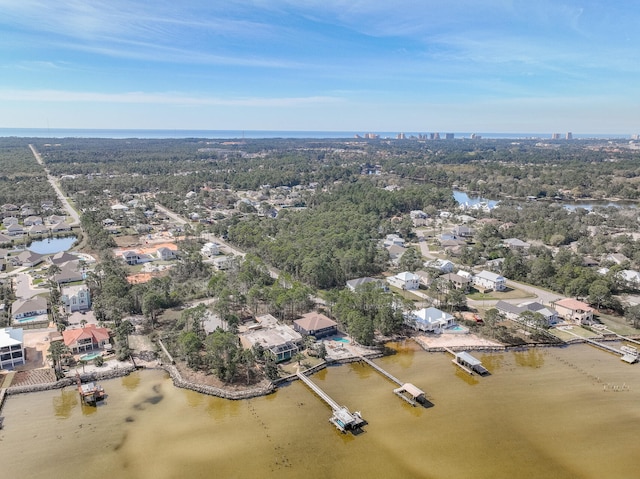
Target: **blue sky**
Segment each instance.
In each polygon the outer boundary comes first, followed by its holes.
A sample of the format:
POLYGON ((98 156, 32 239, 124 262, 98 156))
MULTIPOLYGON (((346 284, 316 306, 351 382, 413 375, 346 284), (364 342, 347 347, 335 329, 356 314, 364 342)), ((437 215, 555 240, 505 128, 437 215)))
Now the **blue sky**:
POLYGON ((367 0, 226 0, 0 0, 0 128, 121 128, 366 131, 553 132, 640 134, 640 10, 636 1, 512 0, 389 1, 367 0))

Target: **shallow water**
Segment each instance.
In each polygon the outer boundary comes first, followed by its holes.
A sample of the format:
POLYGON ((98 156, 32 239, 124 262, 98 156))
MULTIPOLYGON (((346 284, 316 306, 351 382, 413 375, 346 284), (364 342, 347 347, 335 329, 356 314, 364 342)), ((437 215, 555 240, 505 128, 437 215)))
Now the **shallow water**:
POLYGON ((338 402, 361 412, 369 423, 358 436, 340 434, 328 421, 331 410, 298 380, 269 396, 245 401, 228 401, 174 388, 163 371, 142 371, 125 378, 102 382, 109 395, 104 405, 94 408, 82 406, 74 388, 10 397, 4 406, 5 429, 0 432, 0 461, 3 477, 68 477, 87 474, 124 478, 281 477, 459 478, 575 478, 636 477, 640 461, 636 452, 637 435, 640 430, 640 370, 609 354, 584 345, 494 354, 476 354, 493 374, 488 377, 469 376, 452 364, 450 355, 422 352, 412 343, 396 345, 397 355, 374 360, 390 373, 425 390, 434 406, 430 408, 413 408, 392 394, 393 384, 366 365, 356 364, 327 368, 311 378, 338 402))

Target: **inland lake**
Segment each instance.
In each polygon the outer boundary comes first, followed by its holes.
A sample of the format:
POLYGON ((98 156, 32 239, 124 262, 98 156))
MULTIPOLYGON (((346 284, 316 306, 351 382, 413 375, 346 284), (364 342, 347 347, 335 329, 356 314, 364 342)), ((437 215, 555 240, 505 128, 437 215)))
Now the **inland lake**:
POLYGON ((127 479, 202 478, 445 478, 449 479, 514 478, 638 478, 640 456, 637 452, 640 429, 640 368, 621 362, 618 357, 586 345, 493 353, 474 353, 493 374, 487 377, 470 376, 457 368, 446 353, 426 353, 413 342, 392 345, 398 354, 374 360, 390 373, 425 390, 434 407, 412 407, 391 393, 395 385, 365 364, 355 363, 330 367, 310 377, 336 401, 362 413, 368 423, 360 435, 341 434, 328 421, 332 411, 299 380, 280 388, 274 394, 249 400, 229 401, 176 388, 163 370, 143 370, 123 378, 101 382, 109 397, 96 408, 81 405, 75 388, 9 396, 4 406, 4 429, 0 431, 0 468, 3 477, 43 478, 94 477, 127 479))

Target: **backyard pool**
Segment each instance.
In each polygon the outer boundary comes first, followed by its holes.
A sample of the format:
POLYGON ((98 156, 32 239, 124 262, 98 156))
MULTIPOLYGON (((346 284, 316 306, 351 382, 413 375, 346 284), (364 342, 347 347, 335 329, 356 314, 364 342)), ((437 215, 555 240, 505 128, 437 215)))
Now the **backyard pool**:
POLYGON ((96 352, 94 353, 90 353, 82 355, 79 359, 81 361, 90 361, 100 356, 102 356, 102 353, 100 352, 96 352))
POLYGON ((351 342, 347 339, 342 337, 336 337, 338 338, 333 338, 333 340, 338 342, 345 343, 349 343, 351 342))

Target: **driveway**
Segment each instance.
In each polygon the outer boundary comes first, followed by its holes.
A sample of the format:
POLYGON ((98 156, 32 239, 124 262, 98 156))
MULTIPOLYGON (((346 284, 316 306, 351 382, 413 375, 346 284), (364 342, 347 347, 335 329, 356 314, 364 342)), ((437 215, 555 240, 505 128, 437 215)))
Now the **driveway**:
POLYGON ((48 288, 33 288, 31 281, 31 276, 27 274, 22 273, 17 275, 14 279, 15 290, 16 298, 27 299, 39 294, 44 293, 48 293, 48 288))

